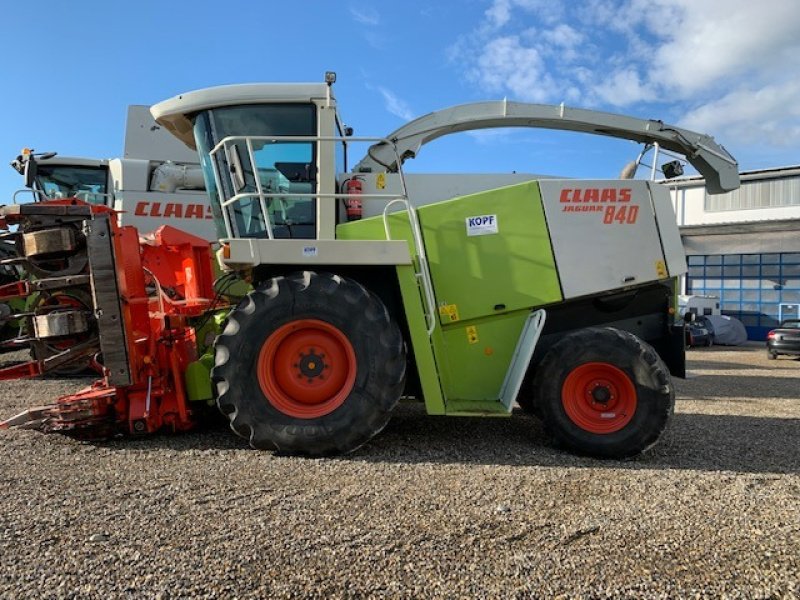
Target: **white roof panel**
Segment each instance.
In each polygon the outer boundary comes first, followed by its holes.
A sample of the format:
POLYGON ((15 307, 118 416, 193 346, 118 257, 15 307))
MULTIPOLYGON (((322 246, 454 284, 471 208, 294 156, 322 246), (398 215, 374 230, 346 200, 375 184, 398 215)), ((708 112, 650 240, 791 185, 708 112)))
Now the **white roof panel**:
POLYGON ((187 116, 207 109, 231 105, 288 102, 308 102, 314 99, 325 98, 328 92, 327 83, 262 83, 260 84, 242 84, 213 87, 184 93, 153 105, 150 110, 153 118, 191 148, 195 148, 191 122, 187 116))

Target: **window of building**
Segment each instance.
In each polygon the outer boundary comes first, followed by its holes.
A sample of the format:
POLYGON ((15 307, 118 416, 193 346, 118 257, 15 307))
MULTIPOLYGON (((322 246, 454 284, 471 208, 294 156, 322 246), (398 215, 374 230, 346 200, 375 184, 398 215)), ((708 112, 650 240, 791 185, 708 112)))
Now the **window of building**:
POLYGON ((762 339, 768 330, 777 326, 780 320, 791 307, 800 303, 800 253, 764 254, 698 255, 688 256, 687 293, 720 297, 722 313, 740 319, 748 329, 752 339, 762 339))

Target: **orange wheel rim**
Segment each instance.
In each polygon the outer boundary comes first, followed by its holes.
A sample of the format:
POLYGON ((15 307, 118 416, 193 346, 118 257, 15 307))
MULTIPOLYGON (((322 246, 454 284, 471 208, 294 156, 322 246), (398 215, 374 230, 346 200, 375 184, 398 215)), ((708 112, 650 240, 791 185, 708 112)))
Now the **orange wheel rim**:
POLYGON ((637 396, 635 387, 631 379, 624 371, 609 363, 591 362, 579 366, 570 372, 562 385, 562 405, 567 415, 573 423, 585 431, 597 434, 609 434, 623 429, 632 419, 637 407, 637 396))
POLYGON ((261 348, 257 362, 257 374, 260 387, 270 404, 282 413, 296 418, 311 419, 329 414, 341 406, 352 390, 355 382, 357 361, 352 345, 344 334, 336 327, 324 321, 313 319, 302 319, 283 325, 270 335, 261 348))

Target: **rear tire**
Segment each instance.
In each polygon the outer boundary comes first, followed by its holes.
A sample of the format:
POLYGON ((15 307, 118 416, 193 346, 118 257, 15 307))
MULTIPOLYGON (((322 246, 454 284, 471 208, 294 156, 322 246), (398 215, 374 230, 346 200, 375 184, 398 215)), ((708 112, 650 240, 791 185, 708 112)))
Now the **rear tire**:
POLYGON ((269 280, 248 295, 229 315, 222 333, 215 342, 215 366, 212 371, 219 409, 230 418, 231 428, 257 449, 271 449, 293 454, 322 455, 351 452, 361 446, 385 427, 404 387, 406 362, 405 347, 400 331, 379 299, 355 281, 325 273, 303 272, 269 280))
POLYGON ((536 392, 533 384, 534 379, 529 369, 523 381, 516 399, 516 401, 524 413, 533 415, 541 418, 541 412, 537 406, 537 401, 536 392))
POLYGON ((538 367, 533 385, 537 404, 545 426, 557 444, 573 452, 601 458, 625 458, 640 454, 655 444, 665 429, 673 412, 675 397, 668 369, 652 347, 631 333, 613 328, 587 328, 566 336, 550 349, 538 367))

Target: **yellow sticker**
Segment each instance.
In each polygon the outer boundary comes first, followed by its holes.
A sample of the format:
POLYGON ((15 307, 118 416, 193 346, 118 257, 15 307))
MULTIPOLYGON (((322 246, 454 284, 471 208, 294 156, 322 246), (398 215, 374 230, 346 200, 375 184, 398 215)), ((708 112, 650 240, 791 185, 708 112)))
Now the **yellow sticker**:
POLYGON ((663 260, 658 260, 655 265, 658 278, 666 278, 668 275, 667 269, 665 264, 663 260))
POLYGON ((439 312, 442 317, 446 317, 448 321, 454 322, 459 320, 457 305, 453 304, 447 305, 441 305, 439 308, 439 312))
POLYGON ((479 339, 477 329, 477 327, 473 326, 467 326, 466 329, 467 339, 469 344, 474 344, 478 343, 479 339))
POLYGON ((376 188, 379 189, 385 189, 386 186, 385 173, 380 173, 377 175, 376 182, 376 188))

